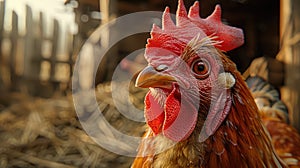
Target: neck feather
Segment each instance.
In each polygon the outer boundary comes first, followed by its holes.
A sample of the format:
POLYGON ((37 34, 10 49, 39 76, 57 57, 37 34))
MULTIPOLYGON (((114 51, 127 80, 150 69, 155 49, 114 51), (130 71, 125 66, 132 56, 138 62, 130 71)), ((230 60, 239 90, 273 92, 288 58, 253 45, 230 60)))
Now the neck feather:
MULTIPOLYGON (((168 167, 172 166, 193 167, 199 167, 200 164, 203 167, 231 167, 233 163, 242 167, 260 167, 264 166, 269 167, 284 167, 282 162, 275 153, 269 136, 259 117, 257 108, 251 94, 248 90, 246 85, 242 79, 240 79, 241 82, 236 84, 233 92, 231 93, 233 102, 231 107, 230 112, 225 120, 215 133, 202 143, 198 141, 200 131, 203 125, 203 121, 200 115, 197 126, 191 136, 187 139, 178 143, 166 151, 152 157, 154 167, 168 167)), ((168 144, 168 140, 160 137, 158 145, 168 144)))

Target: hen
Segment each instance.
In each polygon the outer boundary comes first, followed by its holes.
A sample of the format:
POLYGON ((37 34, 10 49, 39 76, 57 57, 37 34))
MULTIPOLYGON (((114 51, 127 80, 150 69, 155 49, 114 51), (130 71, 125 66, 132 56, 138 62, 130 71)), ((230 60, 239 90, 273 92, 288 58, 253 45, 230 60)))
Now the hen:
POLYGON ((287 107, 285 105, 280 99, 280 95, 278 91, 271 85, 263 79, 257 76, 253 77, 249 77, 246 81, 252 93, 259 110, 263 122, 270 134, 276 152, 283 161, 290 167, 300 167, 300 136, 297 130, 289 124, 289 119, 287 107))
POLYGON ((133 168, 150 167, 166 168, 181 167, 201 167, 205 168, 228 167, 286 167, 282 160, 276 155, 269 136, 262 122, 255 102, 244 80, 234 64, 222 51, 228 51, 243 44, 243 33, 241 29, 236 28, 225 25, 221 22, 221 8, 217 5, 213 14, 205 19, 199 18, 199 3, 197 2, 191 7, 188 14, 182 0, 179 1, 176 17, 176 26, 172 20, 167 6, 162 17, 162 28, 154 25, 151 32, 151 37, 148 41, 144 55, 149 65, 141 71, 136 80, 136 86, 150 89, 145 98, 145 107, 144 114, 149 127, 140 145, 137 157, 132 165, 133 168))

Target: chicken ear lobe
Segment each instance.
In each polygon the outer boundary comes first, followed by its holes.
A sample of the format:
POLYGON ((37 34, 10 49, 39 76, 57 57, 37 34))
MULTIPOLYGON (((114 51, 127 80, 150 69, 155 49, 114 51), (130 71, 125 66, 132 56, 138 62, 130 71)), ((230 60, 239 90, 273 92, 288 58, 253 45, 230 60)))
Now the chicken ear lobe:
POLYGON ((230 90, 223 90, 225 91, 221 91, 221 93, 215 100, 211 102, 211 106, 206 119, 202 128, 199 139, 200 142, 204 142, 207 138, 215 133, 225 119, 229 113, 231 106, 232 103, 230 94, 230 90))

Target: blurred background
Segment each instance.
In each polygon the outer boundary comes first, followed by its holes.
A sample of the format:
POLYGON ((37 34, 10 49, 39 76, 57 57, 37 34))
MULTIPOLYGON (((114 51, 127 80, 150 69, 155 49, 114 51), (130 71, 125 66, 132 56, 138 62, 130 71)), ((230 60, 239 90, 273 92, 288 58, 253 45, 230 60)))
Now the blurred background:
MULTIPOLYGON (((71 79, 76 58, 85 42, 98 27, 117 17, 140 11, 163 11, 166 6, 170 6, 172 14, 177 10, 177 0, 40 0, 0 0, 0 143, 0 167, 110 167, 114 165, 120 167, 128 167, 132 159, 127 157, 119 156, 103 149, 87 136, 78 121, 73 105, 71 91, 71 79)), ((300 82, 300 47, 300 11, 295 9, 300 6, 300 1, 294 0, 200 0, 200 16, 204 18, 211 14, 216 4, 220 4, 222 8, 222 21, 232 26, 243 28, 245 35, 245 44, 241 47, 227 53, 245 77, 255 73, 260 75, 281 90, 283 99, 290 111, 290 118, 293 125, 300 130, 300 91, 298 86, 300 82)), ((96 79, 82 78, 83 81, 91 81, 91 88, 95 88, 98 103, 107 120, 112 122, 114 126, 126 132, 132 132, 137 136, 141 135, 143 129, 137 130, 137 126, 142 126, 142 123, 132 123, 118 113, 111 98, 111 80, 115 69, 122 60, 121 67, 128 73, 135 73, 145 65, 142 54, 131 60, 123 60, 128 54, 145 47, 149 33, 139 33, 123 39, 111 48, 98 67, 96 74, 96 79), (124 124, 131 126, 125 129, 124 124)), ((130 86, 130 99, 122 100, 125 108, 129 101, 139 109, 143 110, 143 98, 146 91, 130 86)), ((96 36, 93 45, 104 45, 103 39, 109 40, 112 32, 108 30, 96 36)), ((187 8, 193 4, 195 0, 184 0, 187 8)), ((90 112, 91 117, 95 109, 88 108, 84 110, 90 112)), ((90 64, 94 63, 91 56, 90 64)), ((88 63, 85 68, 90 68, 88 63)), ((134 26, 140 26, 137 22, 134 26)))

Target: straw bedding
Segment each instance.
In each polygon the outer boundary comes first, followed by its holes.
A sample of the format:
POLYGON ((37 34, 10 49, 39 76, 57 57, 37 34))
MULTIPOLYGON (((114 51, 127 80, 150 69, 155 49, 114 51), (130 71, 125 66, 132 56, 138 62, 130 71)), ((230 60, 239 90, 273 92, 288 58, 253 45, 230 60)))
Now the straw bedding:
MULTIPOLYGON (((71 94, 65 97, 59 96, 50 99, 34 98, 29 96, 23 95, 20 101, 14 103, 7 107, 0 102, 0 167, 59 167, 63 168, 76 167, 130 167, 133 158, 115 154, 104 149, 99 145, 93 141, 83 129, 75 112, 71 94)), ((133 122, 121 115, 116 108, 111 97, 111 89, 110 84, 104 84, 98 86, 95 93, 98 101, 98 106, 104 115, 107 121, 118 130, 127 134, 137 136, 142 136, 144 123, 133 122)), ((130 99, 125 99, 116 100, 124 106, 121 108, 128 108, 128 101, 133 102, 137 108, 143 109, 143 98, 145 94, 145 90, 135 89, 131 86, 130 99)), ((112 133, 104 127, 100 129, 108 134, 112 133)), ((122 148, 123 143, 118 144, 122 148)), ((122 96, 123 92, 118 93, 122 96)), ((100 122, 99 127, 103 126, 100 122)), ((119 143, 113 141, 110 143, 119 143)), ((90 115, 91 119, 94 116, 90 115)))

